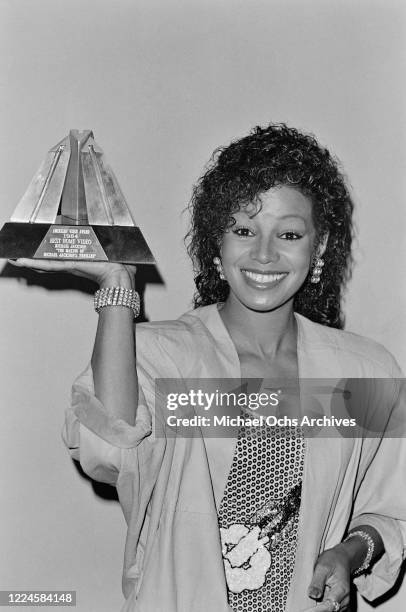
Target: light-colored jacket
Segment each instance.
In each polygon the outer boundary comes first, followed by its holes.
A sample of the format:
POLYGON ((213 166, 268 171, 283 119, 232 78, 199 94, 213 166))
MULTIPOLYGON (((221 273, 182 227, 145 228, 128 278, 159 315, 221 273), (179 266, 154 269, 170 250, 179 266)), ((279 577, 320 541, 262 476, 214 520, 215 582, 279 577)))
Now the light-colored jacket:
MULTIPOLYGON (((155 378, 240 378, 240 364, 234 345, 219 315, 216 304, 192 311, 175 321, 137 324, 137 347, 139 383, 144 397, 138 408, 136 424, 132 426, 111 416, 94 395, 92 372, 89 367, 73 386, 72 406, 67 413, 63 436, 72 456, 93 479, 115 485, 128 527, 125 551, 123 590, 126 600, 121 612, 229 612, 217 517, 217 509, 233 457, 235 440, 225 438, 221 451, 226 454, 224 473, 212 478, 210 468, 213 445, 207 444, 204 437, 160 438, 151 435, 155 378)), ((357 588, 368 599, 373 600, 390 588, 396 580, 403 559, 406 530, 406 447, 404 438, 367 437, 359 438, 337 436, 329 438, 307 438, 306 444, 302 495, 295 566, 285 612, 299 612, 315 603, 306 595, 315 562, 320 552, 339 543, 348 529, 366 523, 375 527, 383 538, 386 553, 375 565, 371 574, 356 578, 357 588)), ((295 315, 298 327, 298 356, 299 378, 389 378, 402 376, 394 359, 381 345, 363 337, 318 325, 299 315, 295 315)), ((404 411, 400 398, 393 397, 394 411, 404 411)))

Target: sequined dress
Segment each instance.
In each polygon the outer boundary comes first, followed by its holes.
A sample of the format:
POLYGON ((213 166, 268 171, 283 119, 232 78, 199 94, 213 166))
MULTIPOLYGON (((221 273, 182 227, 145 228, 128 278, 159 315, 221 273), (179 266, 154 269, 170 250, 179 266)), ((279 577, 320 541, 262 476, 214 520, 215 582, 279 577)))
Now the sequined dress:
POLYGON ((251 427, 244 424, 240 427, 233 460, 218 514, 228 592, 229 605, 234 612, 281 612, 285 609, 295 558, 304 454, 304 439, 300 428, 251 427), (272 532, 269 527, 278 523, 278 519, 289 514, 289 523, 279 521, 279 532, 269 537, 272 532), (290 499, 290 510, 285 511, 290 499))

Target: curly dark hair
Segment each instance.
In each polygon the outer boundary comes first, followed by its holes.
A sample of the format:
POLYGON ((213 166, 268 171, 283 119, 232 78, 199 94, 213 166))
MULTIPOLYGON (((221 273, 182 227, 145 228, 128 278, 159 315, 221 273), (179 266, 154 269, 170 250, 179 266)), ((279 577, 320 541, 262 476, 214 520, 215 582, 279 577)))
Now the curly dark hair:
POLYGON ((320 282, 316 284, 310 283, 310 272, 294 299, 294 310, 319 323, 338 328, 343 328, 343 316, 341 310, 341 298, 346 283, 350 277, 352 264, 351 245, 353 234, 352 216, 353 204, 338 162, 326 149, 320 146, 312 135, 305 134, 282 123, 256 128, 247 136, 215 151, 208 168, 194 188, 189 208, 191 212, 191 227, 186 237, 188 241, 188 252, 194 264, 196 291, 194 298, 195 307, 226 301, 229 291, 228 283, 220 279, 213 263, 213 258, 219 255, 223 233, 233 224, 231 215, 250 203, 260 206, 260 195, 275 186, 287 185, 295 188, 311 200, 313 220, 316 231, 315 250, 322 237, 329 233, 326 251, 323 256, 325 263, 320 282))

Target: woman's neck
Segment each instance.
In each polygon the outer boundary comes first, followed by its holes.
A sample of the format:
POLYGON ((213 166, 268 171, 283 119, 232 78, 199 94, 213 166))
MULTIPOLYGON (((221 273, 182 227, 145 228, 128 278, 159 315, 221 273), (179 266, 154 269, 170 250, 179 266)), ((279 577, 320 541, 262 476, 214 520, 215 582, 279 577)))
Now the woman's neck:
POLYGON ((220 315, 235 345, 248 352, 274 356, 281 351, 296 350, 296 340, 297 336, 296 323, 293 311, 293 300, 270 312, 261 312, 250 310, 235 299, 229 297, 220 310, 220 315))

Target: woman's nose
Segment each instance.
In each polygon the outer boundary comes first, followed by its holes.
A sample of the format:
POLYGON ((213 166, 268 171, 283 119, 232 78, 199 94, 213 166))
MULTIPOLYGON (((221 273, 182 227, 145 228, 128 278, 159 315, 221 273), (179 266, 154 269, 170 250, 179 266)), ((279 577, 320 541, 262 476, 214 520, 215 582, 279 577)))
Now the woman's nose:
POLYGON ((277 247, 273 238, 267 237, 258 237, 253 246, 251 254, 252 258, 257 261, 263 264, 274 262, 278 261, 280 256, 277 247))

